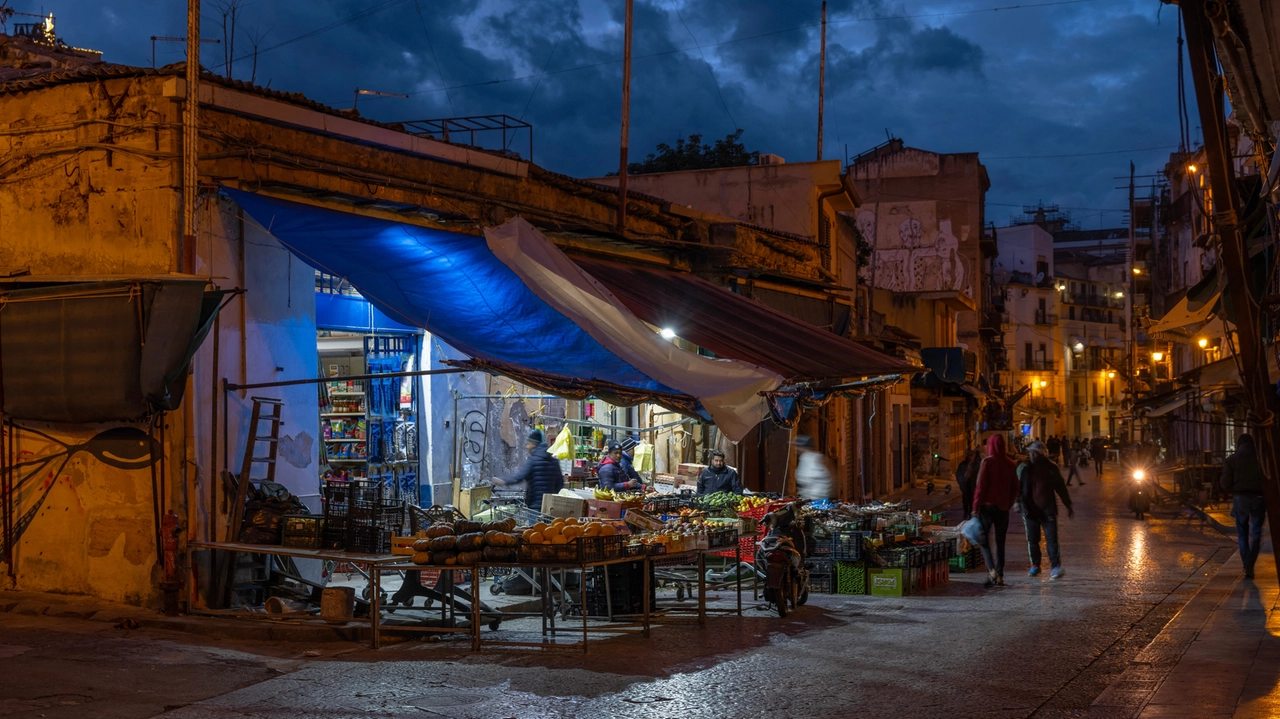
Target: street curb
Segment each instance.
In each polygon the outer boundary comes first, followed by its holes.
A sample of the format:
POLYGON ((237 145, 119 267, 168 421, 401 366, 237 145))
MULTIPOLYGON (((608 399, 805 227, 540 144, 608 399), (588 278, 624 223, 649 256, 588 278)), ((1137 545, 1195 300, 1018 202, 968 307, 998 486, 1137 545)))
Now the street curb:
POLYGON ((1124 672, 1109 684, 1094 701, 1085 716, 1112 719, 1117 716, 1138 717, 1181 659, 1183 655, 1204 629, 1217 606, 1225 599, 1240 576, 1239 571, 1226 569, 1234 563, 1238 566, 1239 552, 1222 547, 1219 552, 1231 552, 1213 571, 1212 575, 1165 625, 1152 641, 1132 658, 1124 672))
POLYGON ((294 620, 270 620, 247 614, 244 618, 191 615, 167 616, 145 608, 108 602, 87 597, 70 597, 32 592, 5 592, 0 592, 0 613, 91 621, 115 625, 130 620, 137 623, 136 628, 172 631, 215 639, 259 641, 282 641, 302 643, 361 642, 370 640, 369 627, 355 625, 335 626, 321 623, 299 624, 294 620))

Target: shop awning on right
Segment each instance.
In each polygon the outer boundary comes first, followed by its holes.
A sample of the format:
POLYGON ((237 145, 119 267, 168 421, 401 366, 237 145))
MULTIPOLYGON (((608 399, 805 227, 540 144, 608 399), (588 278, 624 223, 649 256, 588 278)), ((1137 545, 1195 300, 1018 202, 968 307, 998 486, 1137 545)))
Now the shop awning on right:
POLYGON ((773 370, 790 383, 836 381, 888 375, 908 375, 922 370, 905 362, 809 324, 694 275, 593 259, 574 258, 578 264, 615 295, 632 313, 656 327, 671 329, 676 335, 720 357, 745 361, 773 370))

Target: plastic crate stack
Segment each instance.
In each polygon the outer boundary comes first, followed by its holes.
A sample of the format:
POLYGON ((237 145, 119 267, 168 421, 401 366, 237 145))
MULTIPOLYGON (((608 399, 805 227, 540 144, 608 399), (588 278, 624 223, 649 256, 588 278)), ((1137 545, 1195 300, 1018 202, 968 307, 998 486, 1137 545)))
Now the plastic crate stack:
POLYGON ((382 483, 351 482, 343 484, 333 484, 325 486, 325 524, 323 532, 323 548, 371 554, 384 554, 390 551, 391 537, 402 534, 405 522, 405 505, 403 501, 385 499, 382 483))
POLYGON ((842 530, 831 532, 831 554, 835 571, 834 592, 841 594, 866 594, 865 581, 866 566, 865 557, 865 539, 869 532, 864 530, 842 530))

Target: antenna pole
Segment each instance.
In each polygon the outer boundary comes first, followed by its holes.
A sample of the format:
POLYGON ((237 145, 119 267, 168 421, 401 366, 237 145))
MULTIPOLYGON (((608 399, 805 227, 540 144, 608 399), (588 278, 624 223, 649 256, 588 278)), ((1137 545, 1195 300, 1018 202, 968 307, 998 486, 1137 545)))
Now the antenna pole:
POLYGON ((817 145, 817 161, 823 161, 824 106, 825 74, 826 39, 827 17, 827 4, 825 0, 822 4, 820 59, 818 106, 817 145))
POLYGON ((617 230, 620 235, 625 233, 627 186, 631 72, 632 36, 633 0, 625 0, 624 45, 621 128, 619 182, 619 193, 617 219, 617 230))
POLYGON ((190 274, 194 272, 194 254, 196 242, 196 211, 198 180, 198 112, 199 93, 198 89, 200 66, 200 0, 188 0, 188 22, 186 44, 186 99, 183 120, 183 234, 179 268, 182 272, 190 274))

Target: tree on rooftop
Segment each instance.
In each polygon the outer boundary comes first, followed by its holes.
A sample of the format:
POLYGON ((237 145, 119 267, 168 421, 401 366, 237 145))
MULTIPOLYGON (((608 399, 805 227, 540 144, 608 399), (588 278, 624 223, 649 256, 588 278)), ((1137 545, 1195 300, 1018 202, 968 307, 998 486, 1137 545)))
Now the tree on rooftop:
POLYGON ((686 138, 678 139, 674 147, 665 143, 658 144, 655 153, 650 153, 643 161, 628 163, 628 173, 635 175, 661 172, 746 166, 758 164, 760 152, 747 150, 741 141, 743 130, 739 129, 723 138, 715 141, 713 145, 703 144, 701 134, 692 134, 686 138))

